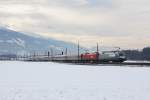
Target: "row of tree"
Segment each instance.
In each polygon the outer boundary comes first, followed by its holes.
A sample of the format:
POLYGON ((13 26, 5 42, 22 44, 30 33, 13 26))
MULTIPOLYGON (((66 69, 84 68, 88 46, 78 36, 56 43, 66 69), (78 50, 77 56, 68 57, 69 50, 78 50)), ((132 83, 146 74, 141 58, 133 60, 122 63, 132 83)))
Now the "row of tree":
POLYGON ((150 47, 146 47, 141 50, 142 51, 136 50, 124 50, 125 56, 126 54, 127 59, 132 60, 150 60, 150 47))

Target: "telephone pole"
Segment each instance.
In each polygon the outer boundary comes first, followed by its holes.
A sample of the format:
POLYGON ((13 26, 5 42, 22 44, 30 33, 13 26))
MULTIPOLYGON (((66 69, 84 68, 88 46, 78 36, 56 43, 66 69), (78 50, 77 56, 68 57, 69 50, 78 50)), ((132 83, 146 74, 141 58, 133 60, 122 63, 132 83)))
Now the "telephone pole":
POLYGON ((67 57, 68 50, 66 47, 66 52, 65 53, 67 57))
POLYGON ((97 62, 98 64, 99 56, 99 46, 97 42, 97 50, 96 54, 97 58, 97 62))
POLYGON ((80 45, 78 40, 78 59, 79 61, 80 51, 80 45))
POLYGON ((99 46, 97 42, 97 54, 99 51, 99 46))

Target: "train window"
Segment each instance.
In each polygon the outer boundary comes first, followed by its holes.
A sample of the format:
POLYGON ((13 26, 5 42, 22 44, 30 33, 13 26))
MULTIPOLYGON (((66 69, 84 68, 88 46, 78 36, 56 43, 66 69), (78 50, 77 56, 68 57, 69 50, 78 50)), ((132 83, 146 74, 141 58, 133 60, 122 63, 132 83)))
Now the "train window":
POLYGON ((124 54, 123 53, 119 53, 119 56, 124 56, 124 54))
POLYGON ((115 53, 111 52, 106 52, 108 53, 103 53, 106 55, 110 57, 115 57, 116 56, 115 53))

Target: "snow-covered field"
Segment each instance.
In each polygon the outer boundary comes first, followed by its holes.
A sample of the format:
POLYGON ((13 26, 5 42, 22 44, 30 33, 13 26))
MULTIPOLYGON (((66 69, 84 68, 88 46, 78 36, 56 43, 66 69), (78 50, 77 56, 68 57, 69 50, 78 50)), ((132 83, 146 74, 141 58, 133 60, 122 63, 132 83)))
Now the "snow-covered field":
POLYGON ((123 67, 115 66, 96 66, 72 65, 60 64, 48 62, 15 62, 1 61, 0 64, 0 100, 150 100, 150 67, 137 67, 121 66, 123 67))

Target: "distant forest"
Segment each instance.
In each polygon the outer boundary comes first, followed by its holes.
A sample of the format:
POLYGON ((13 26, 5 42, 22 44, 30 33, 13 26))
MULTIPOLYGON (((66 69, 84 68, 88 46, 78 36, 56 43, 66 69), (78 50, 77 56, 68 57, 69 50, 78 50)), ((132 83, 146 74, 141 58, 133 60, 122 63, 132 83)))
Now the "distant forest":
POLYGON ((149 60, 150 62, 150 47, 146 47, 141 50, 142 51, 136 50, 123 50, 128 60, 149 60))

